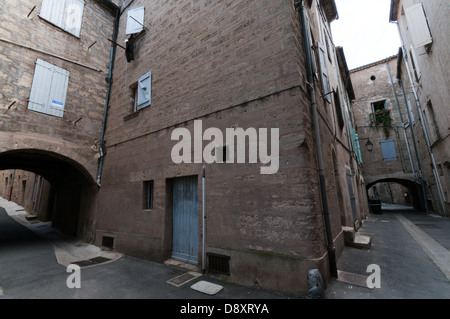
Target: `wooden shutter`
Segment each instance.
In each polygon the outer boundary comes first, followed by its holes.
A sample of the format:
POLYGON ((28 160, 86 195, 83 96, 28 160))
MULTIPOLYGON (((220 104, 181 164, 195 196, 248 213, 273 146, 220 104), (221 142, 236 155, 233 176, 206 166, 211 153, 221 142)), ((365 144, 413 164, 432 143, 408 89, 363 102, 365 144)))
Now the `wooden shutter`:
POLYGON ((137 105, 136 109, 138 110, 142 109, 151 105, 151 72, 149 72, 138 80, 137 95, 137 105))
POLYGON ((391 161, 399 159, 397 157, 394 141, 393 139, 388 139, 390 140, 384 140, 380 141, 383 156, 383 160, 386 161, 391 161))
POLYGON ((63 28, 68 32, 78 37, 80 36, 81 29, 82 19, 84 8, 84 0, 66 0, 65 17, 65 24, 63 28))
POLYGON ((415 49, 414 45, 412 44, 410 47, 410 51, 411 61, 414 72, 415 78, 418 83, 421 77, 421 72, 419 66, 415 49))
POLYGON ((50 22, 60 28, 78 37, 80 36, 81 26, 84 7, 84 0, 43 0, 40 13, 40 17, 50 22))
POLYGON ((35 71, 29 100, 28 109, 38 112, 58 117, 63 117, 65 105, 68 83, 70 73, 66 70, 60 68, 37 58, 35 71))
POLYGON ((409 31, 414 45, 417 48, 432 43, 432 38, 429 27, 427 19, 424 11, 422 3, 418 3, 420 4, 413 5, 405 9, 405 13, 409 31))
POLYGON ((126 33, 128 35, 132 34, 136 34, 142 31, 143 29, 144 21, 145 7, 138 7, 140 8, 129 9, 128 12, 127 24, 126 33))
POLYGON ((322 43, 318 42, 319 55, 320 65, 321 75, 322 87, 324 98, 324 99, 330 103, 331 103, 331 91, 329 82, 329 78, 327 66, 326 50, 324 45, 322 43))

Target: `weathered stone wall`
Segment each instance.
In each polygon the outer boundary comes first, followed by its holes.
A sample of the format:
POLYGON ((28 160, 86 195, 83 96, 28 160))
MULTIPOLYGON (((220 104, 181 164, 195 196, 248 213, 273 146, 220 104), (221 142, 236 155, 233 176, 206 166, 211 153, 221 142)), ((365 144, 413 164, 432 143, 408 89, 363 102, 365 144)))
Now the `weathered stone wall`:
POLYGON ((101 135, 107 88, 105 79, 109 69, 111 39, 113 32, 115 14, 111 8, 102 1, 90 0, 85 1, 80 36, 77 37, 50 23, 39 16, 41 9, 42 1, 17 0, 3 2, 0 11, 0 154, 0 168, 5 169, 19 168, 39 173, 44 171, 53 177, 51 182, 58 194, 55 209, 58 213, 54 216, 54 226, 72 234, 76 234, 88 240, 92 239, 96 189, 94 188, 98 166, 98 146, 101 135), (36 64, 38 58, 70 72, 64 114, 61 118, 29 110, 28 105, 36 64), (78 207, 90 208, 80 214, 78 207))
MULTIPOLYGON (((303 294, 307 290, 306 273, 312 267, 318 267, 327 279, 328 271, 325 234, 319 192, 310 108, 306 92, 303 50, 298 15, 290 1, 185 1, 181 7, 167 1, 146 5, 145 24, 148 29, 136 39, 135 61, 127 63, 124 50, 117 54, 111 107, 108 119, 107 148, 98 215, 96 244, 101 244, 103 236, 115 237, 114 249, 145 259, 163 261, 171 257, 172 239, 171 180, 176 177, 197 175, 199 180, 199 235, 201 231, 201 180, 202 164, 173 164, 170 151, 176 142, 170 140, 174 128, 186 128, 194 133, 194 120, 202 120, 203 128, 217 127, 225 132, 226 128, 280 128, 280 168, 276 175, 260 175, 260 164, 212 164, 206 166, 207 251, 230 256, 230 281, 303 294), (132 85, 143 75, 152 71, 152 105, 134 114, 130 101, 132 85), (142 210, 142 187, 145 180, 154 180, 154 207, 152 211, 142 210)), ((332 221, 335 239, 339 242, 341 231, 339 212, 334 212, 332 221)), ((125 42, 126 13, 120 22, 119 43, 125 42)), ((332 141, 332 134, 325 133, 324 146, 332 141)), ((130 8, 144 6, 144 1, 135 1, 130 8)), ((326 153, 331 162, 331 153, 326 153)))
POLYGON ((408 119, 407 115, 402 91, 396 78, 397 62, 397 57, 392 57, 382 61, 376 62, 370 65, 358 68, 351 71, 351 77, 355 92, 356 98, 353 104, 354 115, 361 145, 361 151, 363 159, 364 171, 365 180, 367 184, 383 179, 394 179, 414 180, 410 158, 412 160, 417 171, 417 162, 411 135, 409 129, 406 130, 406 135, 409 143, 410 153, 408 151, 404 132, 400 118, 406 123, 408 119), (385 100, 392 120, 388 137, 384 132, 382 124, 375 124, 372 119, 372 103, 385 100), (384 161, 381 146, 381 141, 393 139, 397 156, 397 160, 389 161, 384 161), (373 151, 369 153, 365 145, 369 139, 373 144, 373 151))
POLYGON ((107 40, 112 38, 114 15, 108 8, 93 0, 87 0, 84 9, 80 39, 40 18, 41 1, 19 0, 21 1, 7 1, 1 5, 0 34, 0 57, 1 61, 0 76, 2 87, 0 93, 0 121, 1 135, 0 152, 16 149, 36 149, 55 152, 79 161, 91 175, 94 181, 97 168, 96 150, 91 149, 100 139, 107 85, 105 79, 109 66, 109 53, 111 43, 107 40), (45 61, 69 71, 70 75, 64 117, 60 118, 28 110, 28 104, 37 57, 45 61), (41 53, 28 49, 28 47, 45 52, 41 53), (64 59, 76 61, 72 63, 64 59))

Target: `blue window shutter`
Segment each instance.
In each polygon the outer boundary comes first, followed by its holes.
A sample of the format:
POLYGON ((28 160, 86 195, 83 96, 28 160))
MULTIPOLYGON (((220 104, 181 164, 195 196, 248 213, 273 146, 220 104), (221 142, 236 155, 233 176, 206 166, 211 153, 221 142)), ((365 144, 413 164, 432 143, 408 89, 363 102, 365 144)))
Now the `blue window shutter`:
POLYGON ((29 100, 28 109, 38 112, 58 117, 63 117, 67 92, 69 76, 70 75, 69 71, 60 68, 37 58, 36 66, 29 100))
POLYGON ((136 109, 138 110, 142 109, 151 105, 151 72, 149 72, 138 80, 137 95, 137 105, 136 109))
POLYGON ((380 141, 382 151, 383 155, 383 160, 386 161, 393 161, 398 159, 397 156, 395 148, 394 140, 392 139, 388 139, 390 140, 384 140, 380 141))

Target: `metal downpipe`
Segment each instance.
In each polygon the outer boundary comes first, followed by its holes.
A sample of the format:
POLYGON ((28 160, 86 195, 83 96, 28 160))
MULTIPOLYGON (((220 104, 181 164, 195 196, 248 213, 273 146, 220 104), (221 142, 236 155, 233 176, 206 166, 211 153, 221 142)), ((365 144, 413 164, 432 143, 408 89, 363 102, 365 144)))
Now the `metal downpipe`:
MULTIPOLYGON (((426 189, 424 184, 422 172, 421 168, 420 159, 418 155, 417 148, 415 140, 413 131, 412 130, 411 124, 410 122, 411 134, 412 140, 415 151, 420 181, 424 198, 424 203, 427 214, 429 211, 427 200, 427 196, 426 189)), ((408 142, 407 136, 406 134, 406 130, 404 127, 403 123, 403 119, 396 91, 395 86, 393 82, 390 68, 388 59, 387 61, 386 61, 389 73, 390 78, 397 103, 399 111, 400 118, 404 132, 407 144, 408 142)), ((407 107, 407 104, 405 104, 405 107, 407 107)), ((407 112, 409 116, 408 109, 407 111, 407 112)))
POLYGON ((323 157, 321 145, 320 131, 314 82, 312 68, 312 61, 310 49, 311 45, 307 33, 306 20, 303 0, 298 3, 300 7, 301 16, 302 34, 304 41, 306 59, 307 77, 307 84, 312 110, 314 129, 315 141, 317 153, 318 167, 319 180, 322 205, 324 219, 326 231, 327 243, 327 250, 329 255, 330 275, 337 278, 336 248, 335 248, 332 235, 326 189, 326 185, 324 171, 323 157))
POLYGON ((120 14, 120 8, 112 3, 109 4, 114 7, 116 11, 115 23, 113 37, 111 45, 110 56, 109 71, 108 76, 106 79, 108 85, 105 106, 103 120, 101 137, 100 146, 100 157, 99 161, 97 179, 96 183, 99 188, 101 187, 101 181, 104 159, 106 154, 105 145, 105 138, 107 118, 112 86, 113 76, 114 63, 116 52, 117 47, 115 43, 117 42, 119 28, 120 14))

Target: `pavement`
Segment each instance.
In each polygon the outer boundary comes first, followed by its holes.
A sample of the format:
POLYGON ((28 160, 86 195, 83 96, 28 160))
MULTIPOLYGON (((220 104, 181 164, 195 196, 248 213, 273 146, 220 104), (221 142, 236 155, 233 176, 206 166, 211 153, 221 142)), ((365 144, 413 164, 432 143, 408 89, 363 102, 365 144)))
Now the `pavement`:
MULTIPOLYGON (((0 198, 0 262, 0 299, 148 299, 215 300, 219 299, 260 300, 296 300, 304 298, 261 289, 232 284, 182 268, 175 264, 160 264, 137 259, 100 248, 61 234, 49 224, 33 220, 22 207, 0 198), (81 276, 82 289, 67 289, 68 275, 67 266, 74 263, 81 265, 81 276), (215 293, 209 294, 190 287, 194 285, 215 293)), ((358 232, 371 237, 372 246, 368 249, 345 248, 338 261, 339 277, 331 279, 326 288, 325 299, 450 299, 450 219, 435 215, 412 211, 409 207, 393 206, 384 206, 383 214, 369 215, 358 232), (367 287, 368 280, 380 286, 371 289, 367 287)))

